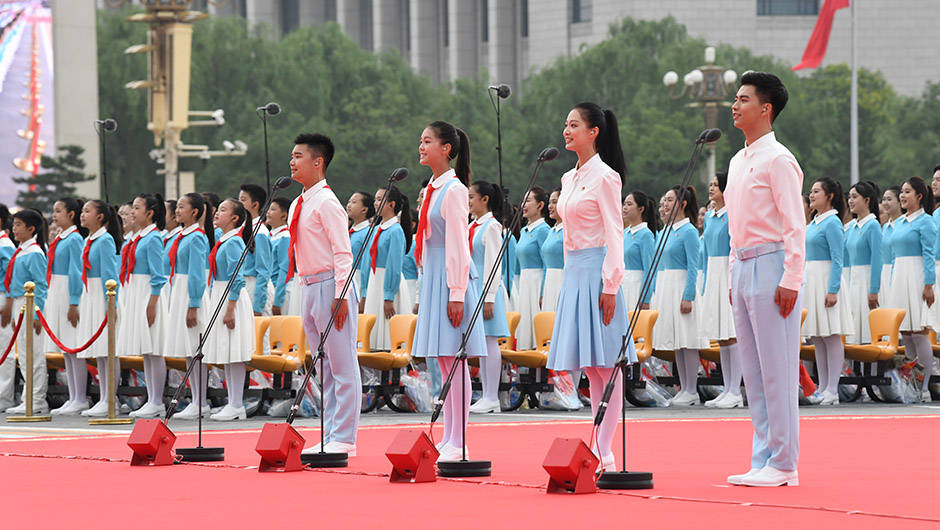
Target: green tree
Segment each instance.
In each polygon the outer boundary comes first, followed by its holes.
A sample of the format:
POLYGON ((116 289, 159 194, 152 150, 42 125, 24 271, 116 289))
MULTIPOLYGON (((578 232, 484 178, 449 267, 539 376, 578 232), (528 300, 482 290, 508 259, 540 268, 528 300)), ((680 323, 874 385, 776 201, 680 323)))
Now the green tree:
POLYGON ((63 197, 75 196, 76 190, 76 184, 93 179, 93 175, 84 174, 85 163, 83 158, 84 148, 77 145, 58 146, 56 157, 41 156, 41 167, 46 170, 39 173, 35 176, 15 177, 11 178, 15 183, 23 185, 17 195, 16 204, 24 208, 33 208, 45 214, 51 214, 55 202, 63 197))

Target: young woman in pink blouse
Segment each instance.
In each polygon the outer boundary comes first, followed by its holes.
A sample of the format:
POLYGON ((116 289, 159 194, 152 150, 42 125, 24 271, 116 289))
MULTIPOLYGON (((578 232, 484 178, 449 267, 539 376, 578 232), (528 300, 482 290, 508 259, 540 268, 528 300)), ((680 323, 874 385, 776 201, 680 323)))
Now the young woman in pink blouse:
MULTIPOLYGON (((583 370, 589 379, 592 413, 596 414, 605 386, 611 375, 627 328, 627 316, 621 284, 624 273, 623 244, 623 226, 620 203, 622 183, 626 170, 615 114, 592 103, 579 103, 568 113, 563 134, 566 148, 577 153, 579 163, 561 178, 562 190, 555 209, 564 225, 564 247, 566 252, 562 285, 557 303, 555 323, 547 367, 559 371, 583 370)), ((618 377, 609 408, 597 432, 593 450, 599 457, 604 470, 614 471, 615 467, 612 442, 623 402, 622 377, 618 377)), ((629 356, 631 361, 637 360, 630 340, 629 356)))

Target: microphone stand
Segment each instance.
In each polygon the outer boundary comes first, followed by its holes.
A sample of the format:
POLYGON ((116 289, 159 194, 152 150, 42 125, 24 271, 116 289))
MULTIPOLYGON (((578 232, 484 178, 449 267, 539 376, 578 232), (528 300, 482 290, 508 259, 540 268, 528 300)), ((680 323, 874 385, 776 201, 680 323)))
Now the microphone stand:
MULTIPOLYGON (((106 203, 110 204, 107 171, 106 137, 106 133, 112 131, 107 128, 106 120, 95 120, 95 129, 99 137, 101 157, 101 170, 105 200, 106 203)), ((113 119, 108 119, 113 122, 113 119)))
MULTIPOLYGON (((605 387, 592 427, 597 430, 602 422, 613 393, 616 378, 619 372, 622 377, 624 395, 617 397, 624 401, 627 390, 626 377, 629 360, 627 353, 632 343, 633 332, 639 319, 640 309, 644 299, 652 288, 653 280, 653 272, 657 269, 667 242, 673 230, 672 225, 676 218, 682 202, 686 200, 687 190, 698 159, 706 144, 718 139, 720 132, 716 129, 709 129, 702 132, 696 140, 680 186, 680 192, 664 228, 664 232, 657 245, 650 267, 630 319, 628 329, 623 338, 622 346, 610 377, 605 387), (718 131, 718 136, 713 138, 711 131, 718 131)), ((626 408, 621 404, 622 449, 621 472, 603 472, 595 484, 602 489, 649 489, 653 488, 652 473, 626 471, 626 408)))
POLYGON ((260 117, 263 123, 263 137, 264 147, 265 165, 266 185, 269 190, 271 188, 270 175, 270 168, 267 123, 267 118, 269 114, 269 108, 274 107, 271 112, 272 115, 280 112, 280 107, 274 103, 270 103, 255 110, 260 113, 260 117))
MULTIPOLYGON (((203 349, 207 338, 222 309, 226 302, 236 275, 241 268, 249 251, 249 246, 246 246, 242 253, 219 301, 207 325, 204 333, 200 335, 200 339, 196 352, 183 377, 183 382, 177 387, 166 413, 163 423, 167 426, 177 407, 185 384, 197 363, 200 367, 199 378, 200 398, 205 395, 206 388, 201 372, 202 359, 204 358, 203 349)), ((224 460, 224 448, 205 448, 201 446, 202 434, 202 410, 201 403, 195 403, 199 411, 198 417, 199 445, 194 448, 177 449, 176 453, 181 461, 219 461, 224 460)), ((291 180, 287 177, 281 177, 270 190, 270 194, 261 211, 262 218, 266 213, 278 190, 290 186, 291 180)), ((253 242, 263 223, 259 223, 254 226, 251 237, 253 242)))
MULTIPOLYGON (((482 311, 485 301, 485 295, 490 289, 507 250, 512 229, 505 235, 495 263, 488 276, 466 330, 462 336, 461 344, 436 402, 428 428, 433 430, 433 425, 441 413, 444 402, 449 392, 458 365, 462 365, 461 372, 462 383, 461 388, 462 397, 461 428, 463 443, 461 461, 442 461, 437 463, 440 476, 453 477, 491 476, 491 461, 468 461, 466 453, 466 398, 466 371, 463 367, 467 359, 467 341, 482 311)), ((559 151, 554 148, 547 148, 540 153, 536 166, 530 178, 520 206, 516 212, 510 227, 513 228, 521 222, 522 207, 544 163, 557 157, 559 151)))
MULTIPOLYGON (((350 275, 344 285, 339 298, 340 303, 335 303, 325 330, 321 334, 316 355, 307 369, 302 383, 296 395, 285 422, 292 425, 300 406, 317 361, 320 361, 320 380, 319 385, 321 397, 320 426, 320 451, 315 453, 301 454, 301 462, 312 467, 346 467, 348 463, 348 453, 326 453, 325 448, 325 433, 324 422, 325 410, 322 404, 326 402, 322 387, 323 365, 325 354, 324 349, 325 343, 334 326, 336 316, 341 306, 347 303, 346 299, 352 280, 352 272, 358 270, 367 244, 360 247, 350 270, 350 275)), ((392 184, 407 177, 408 171, 404 168, 398 168, 388 179, 383 197, 377 212, 381 212, 385 208, 392 184)), ((374 232, 380 221, 380 213, 372 218, 366 237, 366 241, 371 241, 374 232)))
MULTIPOLYGON (((497 132, 497 143, 496 147, 497 155, 498 179, 500 192, 504 192, 503 181, 502 156, 501 119, 501 115, 500 102, 502 98, 499 95, 498 88, 494 87, 489 87, 488 92, 496 114, 497 132), (498 94, 494 98, 494 90, 498 94)), ((500 219, 507 218, 509 202, 508 192, 502 205, 502 212, 500 212, 500 219)), ((512 280, 511 273, 511 269, 507 276, 508 280, 506 283, 507 297, 511 296, 512 280)), ((512 232, 504 227, 502 231, 504 238, 512 232)))

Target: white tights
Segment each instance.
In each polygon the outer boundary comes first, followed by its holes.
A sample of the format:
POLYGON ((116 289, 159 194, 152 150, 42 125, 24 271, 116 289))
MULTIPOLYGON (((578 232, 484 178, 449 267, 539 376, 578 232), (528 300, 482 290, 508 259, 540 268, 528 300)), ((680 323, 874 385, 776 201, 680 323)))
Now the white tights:
POLYGON ((69 395, 69 402, 74 403, 87 402, 87 361, 72 354, 64 353, 64 359, 69 395))
POLYGON ((501 355, 497 338, 488 336, 486 338, 487 352, 487 356, 479 358, 480 364, 480 374, 483 390, 483 394, 482 399, 493 402, 498 400, 498 390, 501 374, 501 355))
POLYGON ((163 396, 167 373, 165 361, 162 356, 150 355, 143 355, 144 373, 148 396, 148 404, 160 406, 163 404, 163 396))
POLYGON ((733 343, 728 345, 720 346, 720 358, 723 382, 725 392, 735 396, 741 396, 742 368, 740 359, 738 356, 738 351, 737 343, 733 343))
POLYGON ((243 361, 224 365, 224 374, 226 383, 228 398, 228 404, 233 407, 238 408, 243 407, 243 392, 246 375, 245 364, 243 361))
POLYGON ((697 395, 697 386, 698 368, 700 364, 699 350, 687 348, 680 348, 675 350, 676 364, 680 382, 680 390, 693 395, 697 395))
MULTIPOLYGON (((97 357, 97 364, 100 393, 99 401, 107 401, 110 391, 109 387, 108 368, 109 368, 108 357, 97 357)), ((120 359, 115 356, 113 369, 114 371, 114 380, 118 386, 120 382, 120 359)), ((84 359, 77 359, 80 361, 84 362, 84 359)))
POLYGON ((921 391, 929 389, 929 380, 933 370, 933 360, 934 356, 927 334, 911 333, 902 334, 901 341, 905 347, 907 357, 915 357, 911 354, 916 352, 916 357, 918 361, 925 369, 925 375, 921 391))
POLYGON ((837 394, 839 380, 843 367, 845 355, 841 335, 834 334, 824 337, 811 337, 815 350, 816 365, 819 377, 819 391, 837 394))
MULTIPOLYGON (((445 400, 443 408, 444 421, 444 434, 441 441, 459 449, 464 446, 463 429, 468 420, 471 395, 471 386, 469 372, 466 362, 457 367, 451 383, 451 387, 445 400)), ((450 371, 451 367, 456 360, 455 356, 440 356, 438 361, 442 375, 445 380, 450 371)))
MULTIPOLYGON (((617 426, 621 415, 623 404, 623 379, 622 372, 615 377, 615 385, 603 420, 597 430, 595 447, 591 449, 596 451, 599 458, 612 453, 612 445, 617 426)), ((592 418, 596 415, 604 390, 613 370, 618 370, 614 368, 587 367, 584 372, 588 378, 590 386, 590 397, 592 413, 592 418)))

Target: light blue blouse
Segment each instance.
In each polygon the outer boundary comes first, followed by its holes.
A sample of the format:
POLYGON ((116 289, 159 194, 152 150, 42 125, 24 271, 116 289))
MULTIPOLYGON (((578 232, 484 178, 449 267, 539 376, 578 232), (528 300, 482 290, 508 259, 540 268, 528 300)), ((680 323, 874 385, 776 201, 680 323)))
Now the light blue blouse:
POLYGON ((547 269, 564 269, 564 253, 563 228, 557 225, 549 230, 541 246, 541 253, 544 264, 547 269))
POLYGON ((846 235, 846 246, 848 253, 847 260, 854 266, 870 266, 870 294, 877 294, 880 289, 882 262, 882 231, 873 213, 855 223, 846 235))
MULTIPOLYGON (((693 301, 696 296, 695 290, 698 270, 698 262, 701 250, 700 251, 699 235, 697 230, 690 222, 687 217, 673 224, 672 232, 666 243, 657 271, 670 270, 687 270, 686 283, 683 293, 683 301, 693 301)), ((668 229, 664 229, 657 236, 657 244, 668 233, 668 229)))
POLYGON ((52 265, 52 275, 68 276, 69 305, 78 305, 83 292, 82 273, 82 254, 85 241, 77 229, 56 243, 55 253, 52 265))
POLYGON ((919 256, 923 258, 925 285, 933 285, 935 281, 935 246, 937 235, 937 228, 931 216, 926 215, 922 209, 898 218, 894 224, 894 229, 890 239, 892 251, 894 258, 902 257, 919 256))
POLYGON ((830 210, 816 216, 806 229, 805 244, 807 261, 830 261, 831 265, 829 279, 826 292, 833 294, 839 293, 843 264, 843 254, 845 246, 844 228, 835 210, 830 210))
POLYGON ((378 243, 375 268, 385 268, 385 274, 383 286, 383 299, 387 301, 393 301, 400 287, 405 250, 405 238, 403 229, 397 219, 393 218, 377 227, 371 240, 367 245, 363 259, 366 266, 361 279, 363 293, 366 293, 372 270, 371 265, 371 246, 377 238, 378 243))
MULTIPOLYGON (((643 284, 647 281, 650 271, 653 275, 652 283, 655 287, 656 271, 651 271, 652 262, 656 245, 656 238, 645 222, 625 229, 623 239, 625 269, 643 271, 643 284)), ((642 303, 649 304, 654 289, 650 288, 647 292, 642 303)))

